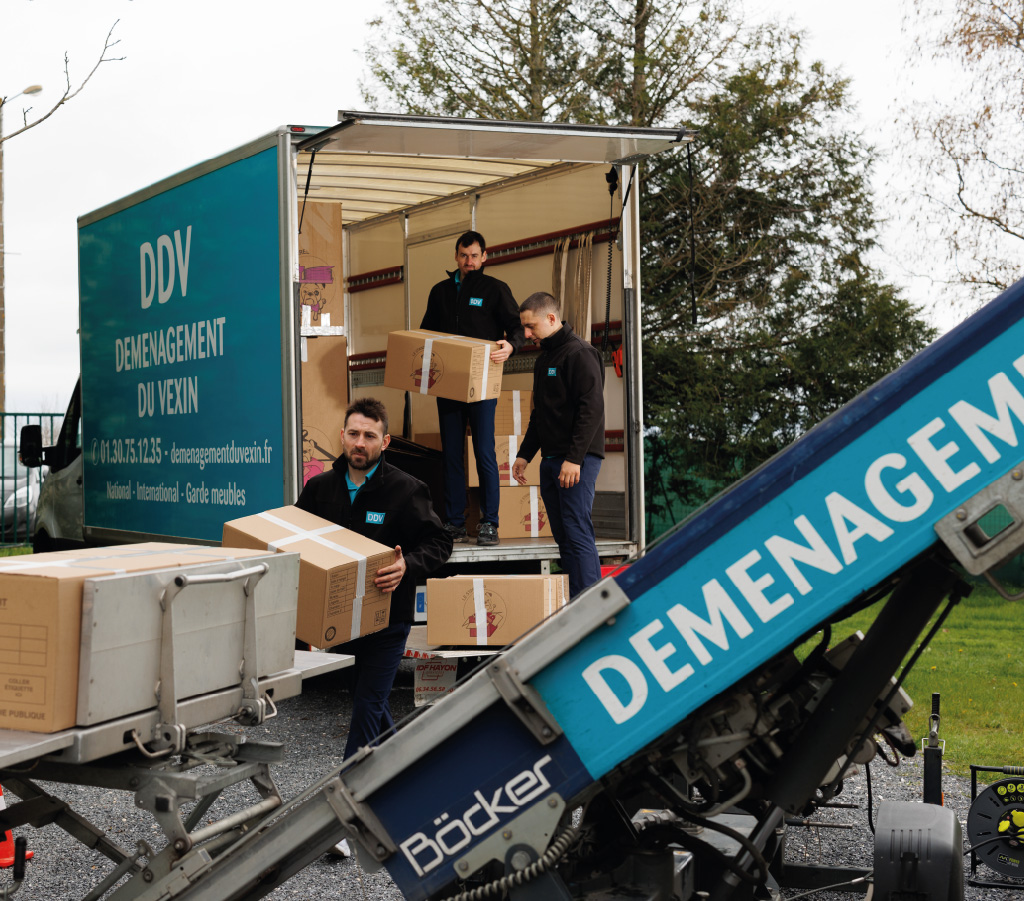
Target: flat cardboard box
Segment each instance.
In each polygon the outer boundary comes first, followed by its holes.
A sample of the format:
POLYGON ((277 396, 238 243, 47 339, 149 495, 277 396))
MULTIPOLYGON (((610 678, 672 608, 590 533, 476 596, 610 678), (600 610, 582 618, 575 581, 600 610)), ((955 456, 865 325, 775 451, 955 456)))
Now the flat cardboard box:
MULTIPOLYGON (((261 553, 234 549, 164 543, 148 543, 9 557, 0 561, 0 727, 47 734, 75 726, 79 707, 79 674, 82 655, 83 594, 87 581, 134 574, 259 557, 261 553)), ((116 674, 121 682, 149 682, 148 675, 121 667, 116 674)), ((125 645, 160 639, 160 635, 137 635, 130 631, 124 641, 125 645)), ((115 711, 111 716, 130 714, 156 704, 150 691, 143 706, 115 711)), ((283 640, 288 647, 287 666, 293 658, 294 641, 289 629, 283 640)), ((158 604, 159 597, 138 597, 138 606, 158 604)), ((218 689, 223 685, 199 685, 192 693, 218 689)), ((280 659, 267 661, 268 665, 282 668, 280 659)), ((181 643, 176 633, 176 653, 181 643)))
POLYGON ((502 390, 497 400, 495 415, 495 435, 524 435, 528 427, 532 405, 532 390, 502 390))
POLYGON ((504 646, 568 603, 568 577, 561 575, 533 575, 455 576, 444 579, 430 579, 427 583, 427 641, 429 645, 445 645, 504 646), (486 622, 486 628, 477 628, 481 622, 486 622))
POLYGON ((318 648, 328 648, 387 627, 390 613, 390 596, 373 585, 378 568, 394 562, 394 550, 293 506, 287 506, 227 522, 223 527, 222 544, 226 546, 295 551, 300 554, 300 567, 296 638, 318 648))
POLYGON ((343 228, 342 207, 341 202, 319 202, 310 199, 299 201, 296 222, 301 218, 302 227, 298 237, 298 293, 300 305, 308 310, 310 325, 316 327, 329 325, 336 327, 344 325, 342 245, 343 228))
MULTIPOLYGON (((518 449, 523 439, 521 435, 495 436, 495 454, 499 477, 499 485, 506 487, 522 487, 512 476, 512 464, 518 455, 518 449)), ((467 439, 467 465, 466 469, 469 487, 479 487, 479 476, 477 471, 475 454, 473 448, 472 439, 467 439)), ((526 467, 525 474, 528 486, 539 486, 539 477, 540 455, 536 453, 526 467)))
POLYGON ((503 367, 490 361, 490 353, 497 348, 494 342, 426 330, 390 331, 388 338, 384 385, 391 388, 464 402, 474 402, 498 397, 500 393, 503 367), (421 377, 425 369, 429 374, 425 382, 421 377))
POLYGON ((347 339, 342 336, 301 337, 303 348, 301 364, 302 396, 303 484, 311 477, 328 469, 342 455, 341 436, 345 411, 349 403, 347 352, 347 339))

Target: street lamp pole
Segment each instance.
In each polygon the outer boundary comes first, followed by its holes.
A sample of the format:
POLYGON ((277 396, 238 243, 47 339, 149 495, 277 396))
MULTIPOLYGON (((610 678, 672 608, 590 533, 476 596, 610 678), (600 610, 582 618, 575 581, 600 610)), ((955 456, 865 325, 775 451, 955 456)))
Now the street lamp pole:
POLYGON ((10 98, 0 97, 0 413, 5 412, 6 404, 5 303, 5 259, 6 253, 4 235, 4 171, 3 158, 4 144, 2 139, 3 133, 3 108, 11 100, 23 95, 29 95, 39 93, 43 88, 39 85, 32 85, 10 98))

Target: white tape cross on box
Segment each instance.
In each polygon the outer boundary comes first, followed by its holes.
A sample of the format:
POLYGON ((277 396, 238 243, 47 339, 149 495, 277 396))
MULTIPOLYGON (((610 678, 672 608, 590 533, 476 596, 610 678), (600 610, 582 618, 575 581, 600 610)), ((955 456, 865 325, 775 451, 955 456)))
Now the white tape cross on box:
POLYGON ((522 419, 520 407, 521 399, 521 394, 517 388, 512 391, 513 415, 513 434, 518 435, 524 434, 522 427, 522 419))
POLYGON ((357 639, 360 635, 360 629, 367 568, 367 559, 366 555, 323 537, 325 533, 333 532, 343 528, 334 524, 313 530, 304 530, 285 520, 267 512, 262 512, 258 516, 295 534, 268 543, 268 548, 275 550, 302 540, 310 540, 337 551, 357 561, 357 582, 356 595, 353 601, 351 630, 350 639, 357 639))

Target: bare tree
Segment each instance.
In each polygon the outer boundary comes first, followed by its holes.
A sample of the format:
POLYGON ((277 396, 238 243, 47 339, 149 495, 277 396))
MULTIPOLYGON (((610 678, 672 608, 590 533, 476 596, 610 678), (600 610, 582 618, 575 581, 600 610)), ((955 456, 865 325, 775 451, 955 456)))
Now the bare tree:
POLYGON ((980 304, 1022 276, 1018 261, 1024 246, 1024 146, 1020 139, 1020 124, 1024 108, 1024 0, 956 0, 951 8, 940 0, 915 0, 910 22, 917 32, 916 47, 921 57, 956 66, 961 73, 954 91, 927 107, 910 110, 915 142, 906 152, 920 179, 913 216, 944 244, 950 266, 936 279, 980 304))
POLYGON ((70 60, 66 51, 64 57, 65 89, 60 97, 47 112, 30 122, 28 118, 29 109, 22 109, 22 126, 6 135, 3 134, 3 113, 8 97, 0 97, 0 413, 6 408, 5 311, 5 271, 4 264, 5 254, 4 231, 3 182, 4 171, 3 162, 3 145, 9 140, 40 124, 51 116, 62 106, 79 94, 104 62, 121 60, 125 57, 111 56, 111 50, 120 42, 113 39, 113 33, 117 23, 117 19, 108 32, 100 55, 93 67, 77 87, 73 87, 70 74, 70 60))

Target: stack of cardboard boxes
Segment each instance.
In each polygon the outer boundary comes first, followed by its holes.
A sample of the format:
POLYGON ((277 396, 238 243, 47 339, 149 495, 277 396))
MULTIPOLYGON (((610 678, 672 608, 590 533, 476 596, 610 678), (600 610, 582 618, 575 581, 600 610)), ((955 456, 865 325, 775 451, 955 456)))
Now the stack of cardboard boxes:
MULTIPOLYGON (((540 454, 535 455, 526 468, 527 485, 521 485, 512 477, 512 466, 528 426, 532 404, 532 390, 504 390, 499 394, 495 416, 495 449, 500 483, 499 534, 500 539, 551 537, 552 533, 539 488, 540 454)), ((472 489, 480 487, 471 437, 467 442, 467 482, 472 489)), ((470 515, 473 526, 479 516, 478 503, 470 515)))

